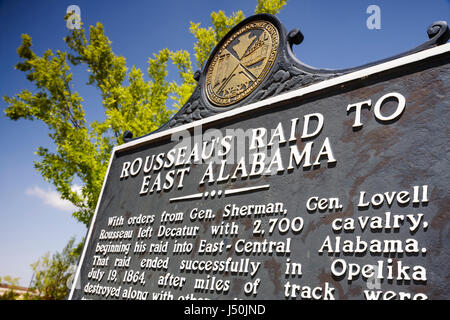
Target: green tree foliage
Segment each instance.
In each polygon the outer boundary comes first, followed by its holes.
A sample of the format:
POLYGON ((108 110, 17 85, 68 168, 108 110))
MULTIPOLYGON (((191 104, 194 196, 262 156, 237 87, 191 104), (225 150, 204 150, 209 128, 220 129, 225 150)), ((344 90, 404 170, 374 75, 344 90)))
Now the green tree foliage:
MULTIPOLYGON (((101 23, 88 28, 74 29, 64 40, 69 49, 67 52, 47 50, 40 56, 33 51, 31 36, 22 34, 22 42, 17 51, 18 55, 22 60, 16 66, 37 89, 32 92, 25 89, 13 97, 3 96, 8 106, 4 111, 11 120, 25 119, 41 121, 47 125, 50 131, 49 135, 55 144, 55 148, 39 147, 36 153, 40 157, 40 161, 35 162, 35 167, 44 179, 52 183, 60 194, 62 199, 68 200, 77 207, 74 217, 87 226, 93 216, 113 146, 123 143, 123 133, 128 129, 136 136, 144 135, 156 129, 166 122, 187 100, 195 88, 191 58, 186 50, 173 51, 163 49, 148 59, 147 80, 144 79, 144 73, 134 66, 128 68, 124 57, 114 53, 101 23), (82 97, 73 88, 71 66, 84 65, 88 67, 89 77, 88 85, 95 86, 99 89, 105 114, 105 120, 87 123, 82 97), (178 69, 179 81, 167 81, 169 60, 178 69), (73 189, 74 184, 79 179, 82 183, 81 192, 73 189)), ((230 29, 245 18, 241 10, 227 17, 223 11, 211 13, 211 26, 206 28, 200 27, 200 23, 191 23, 190 30, 196 39, 194 46, 196 65, 201 69, 213 48, 230 29)), ((285 4, 287 0, 259 0, 254 13, 278 13, 285 4)))
POLYGON ((0 300, 16 300, 19 296, 19 295, 15 290, 14 288, 18 285, 19 279, 20 278, 14 278, 10 276, 6 275, 8 276, 0 277, 0 282, 1 284, 5 284, 9 286, 9 290, 6 290, 4 293, 0 294, 0 300))
POLYGON ((57 300, 64 299, 68 293, 68 287, 69 281, 75 271, 74 267, 78 259, 77 247, 74 246, 75 238, 71 238, 68 243, 61 252, 57 252, 52 255, 48 253, 43 256, 31 266, 34 272, 34 277, 30 287, 31 290, 37 294, 28 297, 30 299, 57 300))
POLYGON ((275 15, 286 5, 287 1, 288 0, 268 0, 264 1, 259 1, 255 10, 255 14, 263 13, 267 13, 275 15))

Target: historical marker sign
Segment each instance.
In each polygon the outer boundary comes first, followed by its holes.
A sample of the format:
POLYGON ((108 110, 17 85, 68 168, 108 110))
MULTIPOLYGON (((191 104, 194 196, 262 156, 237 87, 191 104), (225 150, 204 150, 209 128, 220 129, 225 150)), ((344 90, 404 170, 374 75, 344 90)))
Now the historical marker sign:
POLYGON ((304 65, 293 56, 291 46, 304 38, 297 30, 287 33, 275 16, 258 15, 241 22, 219 43, 198 80, 197 89, 181 111, 158 131, 116 147, 113 152, 95 215, 92 222, 70 295, 70 299, 362 299, 448 299, 449 211, 448 185, 450 170, 448 148, 450 49, 447 24, 440 22, 429 28, 429 42, 403 55, 356 69, 334 71, 313 69, 304 65))

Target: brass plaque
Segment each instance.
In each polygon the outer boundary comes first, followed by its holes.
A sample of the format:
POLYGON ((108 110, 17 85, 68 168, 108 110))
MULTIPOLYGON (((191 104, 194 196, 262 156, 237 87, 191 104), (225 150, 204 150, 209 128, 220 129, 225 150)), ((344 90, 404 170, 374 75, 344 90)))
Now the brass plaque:
POLYGON ((279 42, 279 36, 278 31, 274 25, 266 21, 254 21, 245 25, 229 37, 216 53, 208 69, 206 80, 206 94, 210 102, 219 106, 228 106, 238 102, 253 92, 264 79, 276 59, 279 42))

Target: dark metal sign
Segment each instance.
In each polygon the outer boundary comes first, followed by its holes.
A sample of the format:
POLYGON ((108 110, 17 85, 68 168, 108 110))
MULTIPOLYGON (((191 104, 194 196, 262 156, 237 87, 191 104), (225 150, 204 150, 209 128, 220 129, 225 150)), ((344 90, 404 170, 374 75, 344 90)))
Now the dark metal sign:
POLYGON ((198 80, 197 90, 176 116, 157 132, 128 142, 114 149, 96 212, 92 222, 69 299, 137 299, 142 300, 183 299, 449 299, 448 269, 449 195, 448 127, 450 50, 447 26, 441 22, 435 25, 429 42, 405 55, 356 69, 336 71, 315 70, 305 66, 293 57, 290 46, 301 41, 302 35, 296 30, 287 33, 277 19, 268 15, 258 15, 245 20, 233 29, 218 45, 198 80))

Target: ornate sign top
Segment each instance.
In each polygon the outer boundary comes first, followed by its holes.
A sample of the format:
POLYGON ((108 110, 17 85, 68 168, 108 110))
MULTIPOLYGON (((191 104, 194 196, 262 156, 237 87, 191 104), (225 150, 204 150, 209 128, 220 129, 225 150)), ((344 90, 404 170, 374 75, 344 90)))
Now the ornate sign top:
POLYGON ((205 86, 206 94, 210 102, 219 106, 227 106, 235 103, 241 100, 253 92, 262 81, 272 66, 276 58, 279 41, 279 33, 273 24, 267 21, 260 20, 249 23, 243 26, 229 37, 216 53, 208 69, 205 86))
MULTIPOLYGON (((213 116, 240 107, 249 105, 291 91, 310 86, 317 83, 390 61, 446 43, 449 38, 449 30, 446 22, 438 21, 432 24, 427 31, 429 40, 417 47, 404 53, 379 61, 365 65, 347 69, 335 70, 314 68, 303 63, 296 57, 292 49, 293 45, 299 45, 303 40, 303 35, 297 28, 287 31, 281 23, 275 16, 268 14, 259 14, 247 18, 234 27, 221 39, 216 47, 212 52, 203 69, 195 72, 194 77, 198 84, 191 96, 181 109, 164 125, 156 131, 159 132, 213 116)), ((131 132, 127 132, 124 137, 124 141, 133 140, 131 132)))

